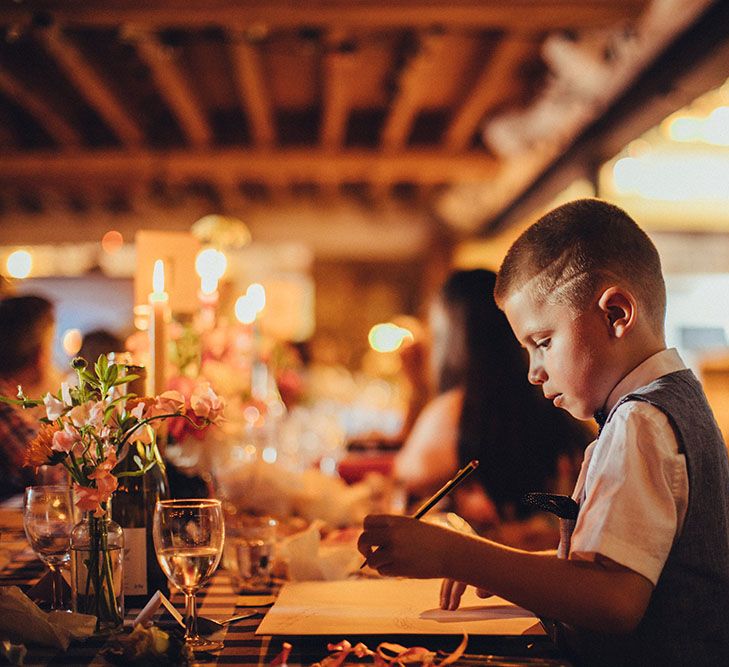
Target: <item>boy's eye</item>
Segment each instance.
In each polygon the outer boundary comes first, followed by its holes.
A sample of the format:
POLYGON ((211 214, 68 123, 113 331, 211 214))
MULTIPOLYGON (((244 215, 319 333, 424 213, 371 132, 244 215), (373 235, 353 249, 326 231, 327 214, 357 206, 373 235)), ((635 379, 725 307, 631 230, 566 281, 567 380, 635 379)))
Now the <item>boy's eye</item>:
POLYGON ((548 348, 551 341, 551 339, 547 338, 543 339, 536 342, 536 347, 539 348, 548 348))

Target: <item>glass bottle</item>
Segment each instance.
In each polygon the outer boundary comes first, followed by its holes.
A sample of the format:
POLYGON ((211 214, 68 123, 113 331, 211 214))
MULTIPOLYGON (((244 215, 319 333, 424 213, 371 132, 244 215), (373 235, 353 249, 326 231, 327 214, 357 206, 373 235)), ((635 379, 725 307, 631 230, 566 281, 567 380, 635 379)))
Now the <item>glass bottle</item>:
MULTIPOLYGON (((121 525, 125 536, 124 567, 124 592, 126 608, 142 608, 157 590, 169 596, 169 582, 161 569, 155 554, 152 533, 153 512, 157 501, 169 498, 169 487, 166 472, 162 465, 157 464, 141 476, 120 476, 111 506, 112 518, 121 525)), ((145 396, 146 369, 142 366, 124 363, 125 374, 139 377, 125 385, 126 392, 141 396, 145 396)), ((117 467, 114 472, 133 471, 138 469, 131 450, 117 467)), ((117 363, 130 361, 117 353, 111 358, 117 363)))
POLYGON ((124 614, 123 569, 124 535, 121 527, 109 517, 109 513, 105 511, 103 515, 98 517, 94 513, 86 512, 80 522, 74 526, 70 534, 72 607, 74 612, 94 615, 97 619, 95 631, 102 634, 120 631, 123 627, 124 614))

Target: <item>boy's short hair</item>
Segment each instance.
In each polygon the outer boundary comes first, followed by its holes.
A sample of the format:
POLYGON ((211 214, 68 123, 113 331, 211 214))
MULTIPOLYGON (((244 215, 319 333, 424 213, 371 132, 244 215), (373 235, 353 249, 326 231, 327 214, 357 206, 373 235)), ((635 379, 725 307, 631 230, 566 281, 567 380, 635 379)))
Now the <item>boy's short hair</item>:
POLYGON ((615 279, 628 284, 645 309, 656 330, 662 330, 666 303, 665 288, 658 251, 647 235, 625 211, 600 199, 581 199, 560 206, 545 215, 523 232, 510 248, 499 270, 494 292, 497 303, 502 307, 508 296, 528 285, 534 298, 553 303, 563 303, 582 311, 603 284, 615 279))
POLYGON ((0 300, 0 377, 10 375, 29 366, 35 359, 43 343, 44 335, 54 326, 54 308, 51 302, 41 296, 14 296, 0 300))

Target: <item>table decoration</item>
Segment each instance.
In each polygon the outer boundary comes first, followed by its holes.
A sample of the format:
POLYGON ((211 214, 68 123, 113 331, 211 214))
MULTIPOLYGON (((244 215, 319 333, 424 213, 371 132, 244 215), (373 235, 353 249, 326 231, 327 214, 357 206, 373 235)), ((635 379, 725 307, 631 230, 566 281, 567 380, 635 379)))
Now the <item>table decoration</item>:
POLYGON ((130 635, 122 639, 117 639, 115 645, 104 650, 101 655, 111 664, 123 666, 157 667, 172 666, 186 667, 193 664, 194 656, 183 640, 180 632, 162 630, 154 625, 147 627, 136 625, 130 635))
MULTIPOLYGON (((468 642, 468 635, 464 634, 460 643, 452 653, 441 654, 421 646, 409 647, 390 642, 381 642, 374 651, 361 641, 353 645, 349 640, 342 640, 336 643, 327 643, 327 649, 331 653, 311 667, 338 667, 345 664, 350 664, 353 659, 371 661, 375 667, 399 667, 412 664, 436 667, 444 667, 459 660, 464 653, 468 642)), ((286 665, 293 646, 288 642, 284 642, 281 653, 271 662, 271 666, 286 665)))
POLYGON ((26 466, 63 465, 69 473, 78 508, 84 512, 84 517, 72 534, 72 594, 74 610, 96 615, 96 632, 110 631, 122 627, 123 609, 121 552, 124 538, 117 533, 118 526, 109 520, 109 503, 117 487, 119 477, 141 475, 162 462, 157 446, 156 431, 162 422, 173 417, 182 417, 200 425, 218 422, 224 405, 208 384, 191 397, 192 416, 186 413, 185 401, 179 392, 168 391, 152 398, 122 392, 122 386, 136 379, 135 375, 126 373, 123 366, 112 364, 102 354, 91 370, 83 358, 76 358, 71 362, 79 380, 76 387, 63 382, 57 394, 48 393, 41 399, 29 398, 19 386, 16 400, 0 396, 0 400, 26 408, 45 405, 45 414, 38 435, 29 443, 24 460, 26 466), (129 456, 136 466, 122 470, 118 465, 129 456))

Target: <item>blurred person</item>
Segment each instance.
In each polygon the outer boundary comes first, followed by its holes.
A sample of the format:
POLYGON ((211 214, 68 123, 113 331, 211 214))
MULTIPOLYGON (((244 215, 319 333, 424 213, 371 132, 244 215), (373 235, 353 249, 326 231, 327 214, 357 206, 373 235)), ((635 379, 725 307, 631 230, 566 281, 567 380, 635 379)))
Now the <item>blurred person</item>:
MULTIPOLYGON (((430 308, 431 349, 429 358, 438 393, 421 411, 395 460, 394 475, 412 496, 423 497, 430 495, 471 459, 479 459, 480 466, 466 485, 454 494, 454 509, 480 533, 488 534, 514 546, 549 547, 558 542, 558 526, 547 514, 534 516, 534 509, 522 502, 523 495, 533 491, 567 492, 577 475, 577 463, 591 438, 590 432, 566 414, 554 408, 527 380, 527 360, 504 315, 496 306, 493 296, 495 273, 482 269, 453 272, 447 279, 430 308)), ((413 367, 422 366, 422 350, 415 349, 409 375, 422 383, 413 367)))
MULTIPOLYGON (((54 309, 51 302, 41 296, 12 296, 0 300, 0 395, 12 398, 16 397, 19 384, 26 395, 35 396, 42 395, 52 387, 57 377, 52 361, 52 348, 55 323, 54 309)), ((22 492, 28 484, 60 481, 59 473, 36 475, 32 469, 23 467, 23 459, 27 444, 37 433, 38 424, 35 412, 0 402, 0 478, 4 481, 0 488, 0 500, 22 492)))
POLYGON ((96 329, 86 333, 83 337, 82 344, 77 356, 83 357, 89 364, 93 365, 97 360, 100 355, 106 355, 112 352, 118 353, 124 350, 124 341, 115 334, 105 329, 96 329))

